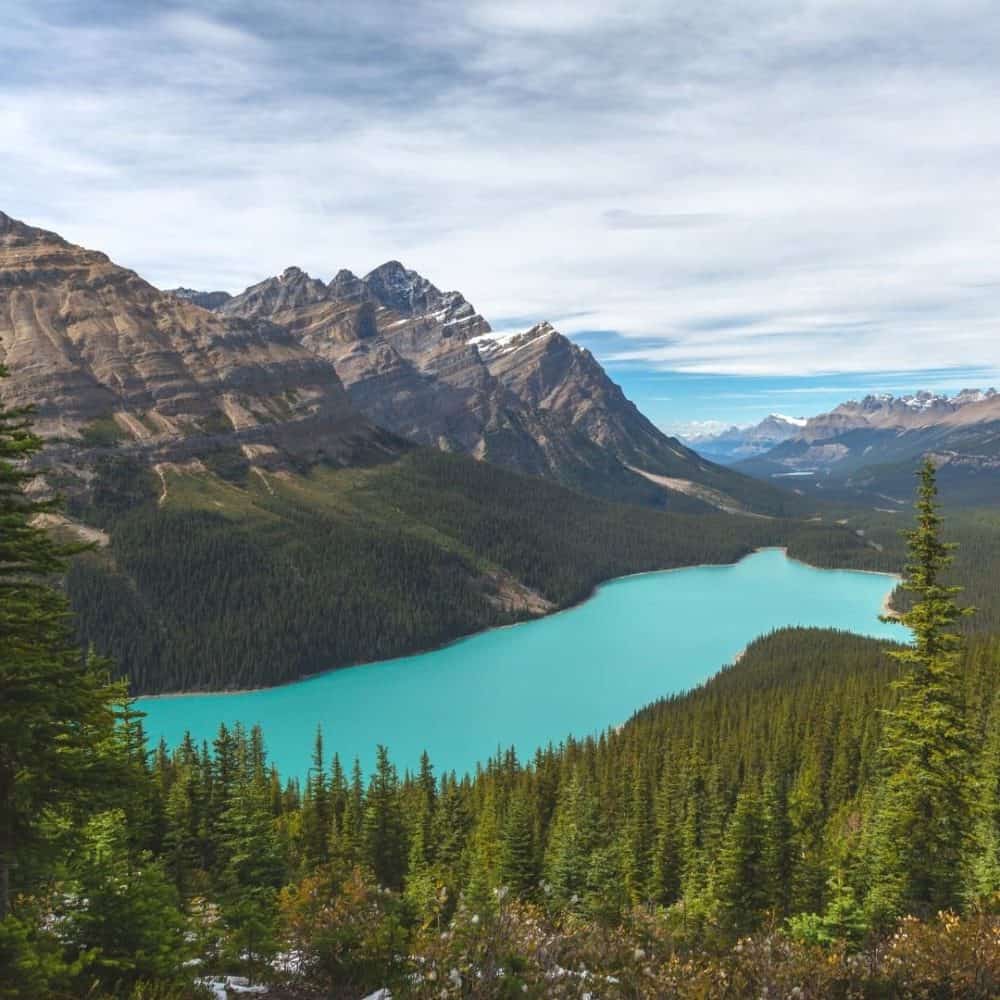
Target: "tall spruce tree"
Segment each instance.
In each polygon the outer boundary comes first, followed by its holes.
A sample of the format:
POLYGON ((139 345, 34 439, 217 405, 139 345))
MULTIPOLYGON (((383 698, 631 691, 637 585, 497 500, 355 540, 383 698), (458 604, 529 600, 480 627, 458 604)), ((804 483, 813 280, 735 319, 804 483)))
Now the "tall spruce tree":
POLYGON ((531 801, 523 787, 513 793, 503 826, 500 840, 498 873, 501 884, 507 886, 514 896, 523 899, 531 898, 538 883, 539 873, 538 855, 535 839, 534 820, 531 801))
POLYGON ((116 703, 122 702, 123 688, 109 683, 104 663, 85 655, 75 640, 65 596, 51 582, 65 567, 64 559, 74 550, 56 544, 37 522, 37 516, 51 512, 53 504, 31 499, 24 490, 35 476, 26 463, 41 448, 41 441, 31 430, 28 410, 0 407, 0 920, 9 913, 10 871, 17 864, 26 872, 50 811, 63 806, 96 807, 104 784, 111 788, 114 775, 101 769, 111 761, 100 750, 112 743, 116 703))
POLYGON ((376 752, 376 768, 371 778, 365 801, 362 829, 365 859, 380 884, 397 890, 402 884, 405 873, 407 854, 406 831, 404 822, 398 774, 390 760, 385 746, 379 745, 376 752))
POLYGON ((961 588, 942 582, 954 546, 942 541, 935 468, 929 458, 920 469, 916 527, 905 533, 910 558, 902 586, 914 596, 913 605, 898 618, 912 632, 912 645, 890 654, 902 667, 902 675, 894 682, 897 704, 885 712, 881 751, 882 774, 870 842, 870 870, 867 905, 876 926, 905 913, 924 914, 960 906, 971 825, 970 782, 973 766, 959 667, 962 641, 956 625, 971 609, 959 607, 955 599, 961 588))

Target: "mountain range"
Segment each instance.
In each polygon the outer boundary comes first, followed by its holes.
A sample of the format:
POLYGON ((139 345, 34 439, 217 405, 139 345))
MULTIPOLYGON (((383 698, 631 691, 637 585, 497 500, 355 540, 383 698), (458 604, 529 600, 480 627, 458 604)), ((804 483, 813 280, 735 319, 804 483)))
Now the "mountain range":
MULTIPOLYGON (((706 561, 730 561, 760 545, 784 543, 794 528, 772 516, 803 507, 795 495, 708 461, 649 423, 591 356, 544 322, 519 333, 496 333, 460 293, 443 291, 394 260, 361 277, 343 270, 324 283, 293 267, 236 295, 187 289, 162 291, 103 255, 0 213, 0 362, 9 372, 0 384, 4 404, 34 406, 36 428, 46 441, 33 489, 66 498, 64 514, 44 516, 55 531, 96 545, 74 561, 66 582, 83 641, 110 655, 138 692, 243 687, 294 679, 311 671, 411 652, 481 629, 536 616, 583 599, 599 581, 627 573, 706 561)), ((844 542, 864 556, 864 545, 845 533, 844 542)))
MULTIPOLYGON (((994 503, 1000 495, 1000 393, 991 389, 967 389, 950 396, 924 391, 909 395, 878 394, 843 403, 832 411, 809 418, 769 448, 751 453, 734 464, 734 468, 771 481, 794 482, 796 489, 813 495, 871 502, 891 510, 909 502, 913 487, 913 469, 923 456, 930 456, 938 468, 942 495, 949 504, 994 503)), ((715 455, 711 441, 705 449, 706 455, 715 455)))
POLYGON ((672 509, 776 512, 784 502, 781 494, 704 460, 646 419, 587 353, 544 322, 516 335, 497 335, 459 292, 442 292, 422 276, 392 260, 362 278, 342 269, 326 284, 293 267, 234 296, 183 289, 163 292, 101 254, 0 214, 0 358, 11 372, 3 393, 10 402, 36 404, 40 432, 61 447, 50 451, 50 462, 64 460, 83 444, 114 445, 158 463, 194 459, 227 448, 238 448, 244 461, 265 471, 322 459, 345 465, 417 444, 470 455, 522 473, 547 477, 595 495, 672 509))
POLYGON ((394 260, 361 277, 342 269, 327 284, 294 267, 261 282, 215 307, 220 315, 252 321, 267 320, 291 332, 306 349, 332 363, 356 408, 374 423, 416 443, 468 455, 526 474, 540 475, 602 497, 677 509, 780 510, 785 500, 758 492, 755 486, 708 462, 654 426, 609 378, 595 358, 544 321, 524 331, 496 333, 459 291, 443 292, 425 278, 394 260))

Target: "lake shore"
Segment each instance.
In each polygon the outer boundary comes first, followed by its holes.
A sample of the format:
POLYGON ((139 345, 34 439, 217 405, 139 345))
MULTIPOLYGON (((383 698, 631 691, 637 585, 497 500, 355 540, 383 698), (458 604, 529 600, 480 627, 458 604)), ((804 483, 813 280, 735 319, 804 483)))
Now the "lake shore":
MULTIPOLYGON (((648 576, 694 569, 730 568, 759 553, 779 550, 791 561, 810 568, 835 572, 861 573, 892 578, 898 583, 902 578, 897 574, 878 571, 854 569, 847 567, 829 567, 817 566, 789 555, 787 546, 758 546, 733 562, 688 564, 661 569, 646 570, 607 579, 598 583, 580 600, 546 613, 503 625, 498 625, 456 637, 438 645, 401 654, 391 660, 434 653, 449 647, 492 632, 516 628, 542 620, 552 618, 577 609, 594 598, 602 588, 624 581, 648 576)), ((383 660, 368 660, 322 670, 274 685, 238 688, 191 690, 136 695, 136 700, 143 701, 197 697, 231 696, 258 693, 298 684, 340 671, 387 662, 383 660)), ((883 598, 880 613, 889 617, 897 617, 898 613, 891 606, 891 599, 895 589, 894 585, 883 598)), ((737 663, 743 654, 742 649, 732 662, 737 663)))

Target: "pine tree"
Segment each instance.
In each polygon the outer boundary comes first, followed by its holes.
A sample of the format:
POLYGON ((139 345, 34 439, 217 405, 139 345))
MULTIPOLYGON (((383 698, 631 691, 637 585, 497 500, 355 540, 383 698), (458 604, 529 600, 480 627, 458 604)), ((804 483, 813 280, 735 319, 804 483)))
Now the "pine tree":
POLYGON ((970 896, 976 900, 988 899, 1000 892, 1000 691, 995 696, 987 724, 976 782, 975 839, 975 849, 970 876, 970 896))
POLYGON ((378 745, 376 755, 376 768, 369 784, 364 806, 363 839, 365 860, 381 885, 397 889, 401 887, 405 871, 407 848, 398 775, 389 758, 388 751, 383 745, 378 745))
POLYGON ((103 790, 113 789, 117 774, 101 769, 112 764, 103 750, 112 741, 116 706, 124 697, 123 687, 108 683, 105 664, 83 654, 74 637, 64 596, 50 584, 52 576, 65 570, 65 559, 73 550, 55 544, 35 520, 53 509, 52 503, 29 499, 24 490, 35 474, 23 464, 41 449, 41 440, 30 431, 29 410, 0 407, 0 921, 9 911, 10 871, 17 863, 26 872, 34 849, 43 838, 42 826, 50 810, 71 804, 85 811, 98 807, 103 790))
POLYGON ((681 857, 682 852, 679 807, 682 803, 677 771, 673 769, 666 769, 662 775, 656 803, 656 834, 654 846, 651 893, 658 902, 668 905, 676 901, 680 892, 682 862, 681 857))
POLYGON ((713 888, 721 925, 731 932, 742 933, 756 929, 770 903, 769 893, 770 875, 767 868, 766 825, 763 807, 760 798, 753 790, 745 788, 739 795, 735 807, 727 825, 717 860, 717 870, 713 888))
POLYGON ((478 820, 470 840, 469 872, 466 889, 466 901, 475 908, 484 908, 492 902, 492 891, 499 885, 500 822, 498 812, 497 793, 495 783, 489 779, 478 811, 478 820))
POLYGON ((530 799, 522 788, 513 793, 503 825, 500 843, 498 873, 500 883, 508 888, 514 896, 526 900, 531 898, 536 890, 539 877, 533 814, 530 799))
POLYGON ((958 607, 954 597, 961 589, 941 582, 954 546, 942 541, 934 464, 928 458, 920 472, 916 528, 905 532, 910 558, 903 587, 914 596, 914 603, 899 619, 912 632, 913 644, 890 654, 902 667, 902 675, 895 683, 897 706, 886 712, 881 749, 883 776, 870 842, 871 867, 867 903, 872 919, 879 924, 905 913, 925 914, 960 905, 970 833, 970 777, 973 771, 970 741, 965 718, 959 660, 963 642, 955 627, 970 610, 958 607))
POLYGON ((301 830, 302 860, 308 866, 315 866, 323 863, 328 859, 331 834, 331 805, 324 758, 322 731, 317 727, 311 766, 307 779, 301 813, 301 830))
POLYGON ((653 801, 647 766, 637 759, 632 768, 632 778, 625 831, 623 867, 626 891, 633 902, 638 903, 646 899, 651 878, 654 841, 654 827, 652 811, 653 801))
POLYGON ((599 844, 600 831, 597 804, 592 792, 578 774, 574 773, 561 792, 551 831, 545 862, 545 875, 555 901, 561 905, 573 907, 582 904, 586 892, 592 853, 599 844))
POLYGON ((789 835, 789 848, 792 859, 790 882, 788 888, 790 909, 794 912, 818 911, 821 907, 828 877, 824 849, 824 832, 825 820, 820 769, 816 752, 810 752, 806 757, 788 795, 789 835))

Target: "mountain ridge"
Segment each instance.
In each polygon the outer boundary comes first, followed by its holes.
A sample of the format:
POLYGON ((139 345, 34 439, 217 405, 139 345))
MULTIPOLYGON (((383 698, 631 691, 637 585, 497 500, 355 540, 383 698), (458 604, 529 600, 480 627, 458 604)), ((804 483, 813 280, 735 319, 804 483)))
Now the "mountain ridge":
POLYGON ((766 451, 739 461, 736 469, 770 480, 794 477, 797 487, 805 492, 895 504, 911 494, 912 467, 924 457, 930 457, 938 467, 943 495, 955 503, 977 503, 993 501, 1000 490, 1000 392, 992 389, 963 389, 952 396, 923 390, 900 397, 889 393, 872 394, 842 403, 830 411, 810 418, 799 432, 766 451))
POLYGON ((464 454, 608 499, 682 511, 728 510, 782 513, 794 498, 706 461, 652 424, 607 375, 594 356, 545 323, 512 338, 493 332, 487 320, 458 291, 446 291, 394 259, 360 277, 342 268, 326 283, 293 266, 234 295, 185 288, 162 291, 102 254, 3 215, 0 221, 0 358, 12 371, 4 392, 11 403, 37 403, 39 432, 64 447, 50 452, 48 462, 64 460, 68 488, 86 488, 86 475, 73 478, 68 455, 82 445, 145 454, 150 462, 191 461, 222 451, 232 453, 228 462, 269 471, 293 469, 320 460, 342 465, 391 457, 416 444, 464 454))
POLYGON ((746 480, 711 464, 654 426, 609 378, 592 354, 543 321, 525 331, 496 333, 459 291, 444 291, 417 272, 392 259, 360 278, 343 268, 326 284, 294 268, 254 284, 219 307, 223 315, 267 319, 293 332, 302 344, 333 363, 355 405, 374 423, 415 442, 488 460, 525 474, 542 475, 598 495, 681 509, 705 508, 705 501, 692 501, 694 491, 664 486, 662 479, 708 486, 705 496, 726 495, 727 510, 759 504, 778 511, 784 501, 776 494, 757 494, 746 480))

